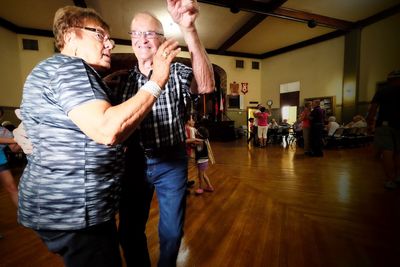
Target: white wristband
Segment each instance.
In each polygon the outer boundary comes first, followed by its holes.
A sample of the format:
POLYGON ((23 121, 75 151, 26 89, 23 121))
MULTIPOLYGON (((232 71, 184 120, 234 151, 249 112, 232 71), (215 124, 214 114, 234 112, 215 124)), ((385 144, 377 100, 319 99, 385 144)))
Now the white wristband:
POLYGON ((156 82, 149 80, 141 87, 141 90, 147 91, 148 92, 154 96, 156 98, 158 98, 160 96, 161 92, 162 91, 160 87, 156 82))

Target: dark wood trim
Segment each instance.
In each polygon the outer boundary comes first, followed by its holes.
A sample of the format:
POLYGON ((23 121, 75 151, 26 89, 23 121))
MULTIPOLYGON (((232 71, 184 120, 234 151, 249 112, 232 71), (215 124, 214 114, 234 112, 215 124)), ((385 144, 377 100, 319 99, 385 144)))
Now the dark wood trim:
POLYGON ((227 56, 238 57, 248 58, 259 59, 263 59, 262 55, 260 54, 245 53, 241 52, 224 51, 212 49, 206 49, 207 53, 217 55, 227 56))
POLYGON ((256 14, 246 23, 237 31, 220 46, 217 50, 221 51, 225 51, 226 50, 234 44, 249 32, 253 29, 267 17, 267 15, 261 14, 256 14))
POLYGON ((4 28, 9 30, 15 33, 18 33, 18 30, 20 27, 9 21, 1 17, 0 18, 0 26, 4 27, 4 28))
POLYGON ((354 23, 348 21, 337 19, 330 17, 320 15, 302 11, 286 8, 279 7, 268 15, 272 16, 290 20, 305 22, 312 20, 316 21, 316 25, 331 28, 343 30, 348 30, 352 27, 354 23))
POLYGON ((49 30, 34 29, 32 28, 21 27, 5 19, 0 17, 0 26, 1 26, 15 33, 20 34, 34 35, 46 37, 53 37, 53 32, 49 30))
POLYGON ((291 45, 268 52, 265 53, 261 56, 263 59, 274 56, 291 51, 308 46, 314 44, 315 44, 335 38, 336 38, 345 34, 346 32, 347 31, 337 30, 323 35, 304 41, 291 45))
POLYGON ((86 4, 85 0, 73 0, 75 6, 81 7, 83 8, 87 8, 87 4, 86 4))
POLYGON ((267 3, 257 1, 243 0, 198 0, 198 2, 224 7, 229 8, 234 8, 238 10, 261 14, 265 14, 269 13, 273 11, 277 8, 284 4, 287 0, 271 0, 267 3))
POLYGON ((386 18, 396 14, 400 12, 400 4, 397 4, 397 5, 382 11, 363 20, 358 21, 354 26, 355 27, 360 27, 362 28, 368 26, 386 18))

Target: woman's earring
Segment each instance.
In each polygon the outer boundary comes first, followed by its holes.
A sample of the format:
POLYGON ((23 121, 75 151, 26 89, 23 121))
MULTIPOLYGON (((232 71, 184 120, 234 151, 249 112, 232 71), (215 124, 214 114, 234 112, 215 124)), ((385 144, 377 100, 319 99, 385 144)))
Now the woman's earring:
POLYGON ((77 52, 78 48, 75 48, 74 55, 75 56, 77 56, 77 52))

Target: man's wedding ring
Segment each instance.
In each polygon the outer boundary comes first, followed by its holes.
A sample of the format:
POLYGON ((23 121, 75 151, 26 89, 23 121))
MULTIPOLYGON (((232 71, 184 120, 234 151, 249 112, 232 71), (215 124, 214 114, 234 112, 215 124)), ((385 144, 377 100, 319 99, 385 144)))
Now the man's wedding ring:
POLYGON ((165 58, 167 58, 169 54, 169 52, 165 51, 163 51, 162 56, 165 58))

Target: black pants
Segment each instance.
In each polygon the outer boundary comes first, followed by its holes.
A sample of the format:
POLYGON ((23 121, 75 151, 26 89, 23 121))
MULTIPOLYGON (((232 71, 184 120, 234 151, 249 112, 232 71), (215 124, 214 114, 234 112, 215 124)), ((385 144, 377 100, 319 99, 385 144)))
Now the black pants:
POLYGON ((143 148, 139 145, 135 146, 131 145, 128 149, 126 157, 126 162, 127 162, 124 176, 122 180, 122 190, 119 214, 119 237, 124 256, 127 266, 150 267, 151 265, 147 244, 147 239, 145 233, 146 223, 149 216, 148 212, 149 208, 143 208, 146 204, 152 202, 145 199, 149 196, 144 189, 146 187, 144 175, 145 175, 145 158, 143 148))
POLYGON ((323 156, 323 135, 324 127, 323 123, 313 123, 312 125, 311 123, 310 134, 311 152, 313 156, 323 156))
POLYGON ((122 267, 115 220, 111 220, 111 221, 94 226, 79 230, 70 231, 50 230, 37 230, 36 232, 46 245, 51 252, 58 254, 63 257, 65 266, 70 267, 86 267, 90 266, 103 267, 122 267))

